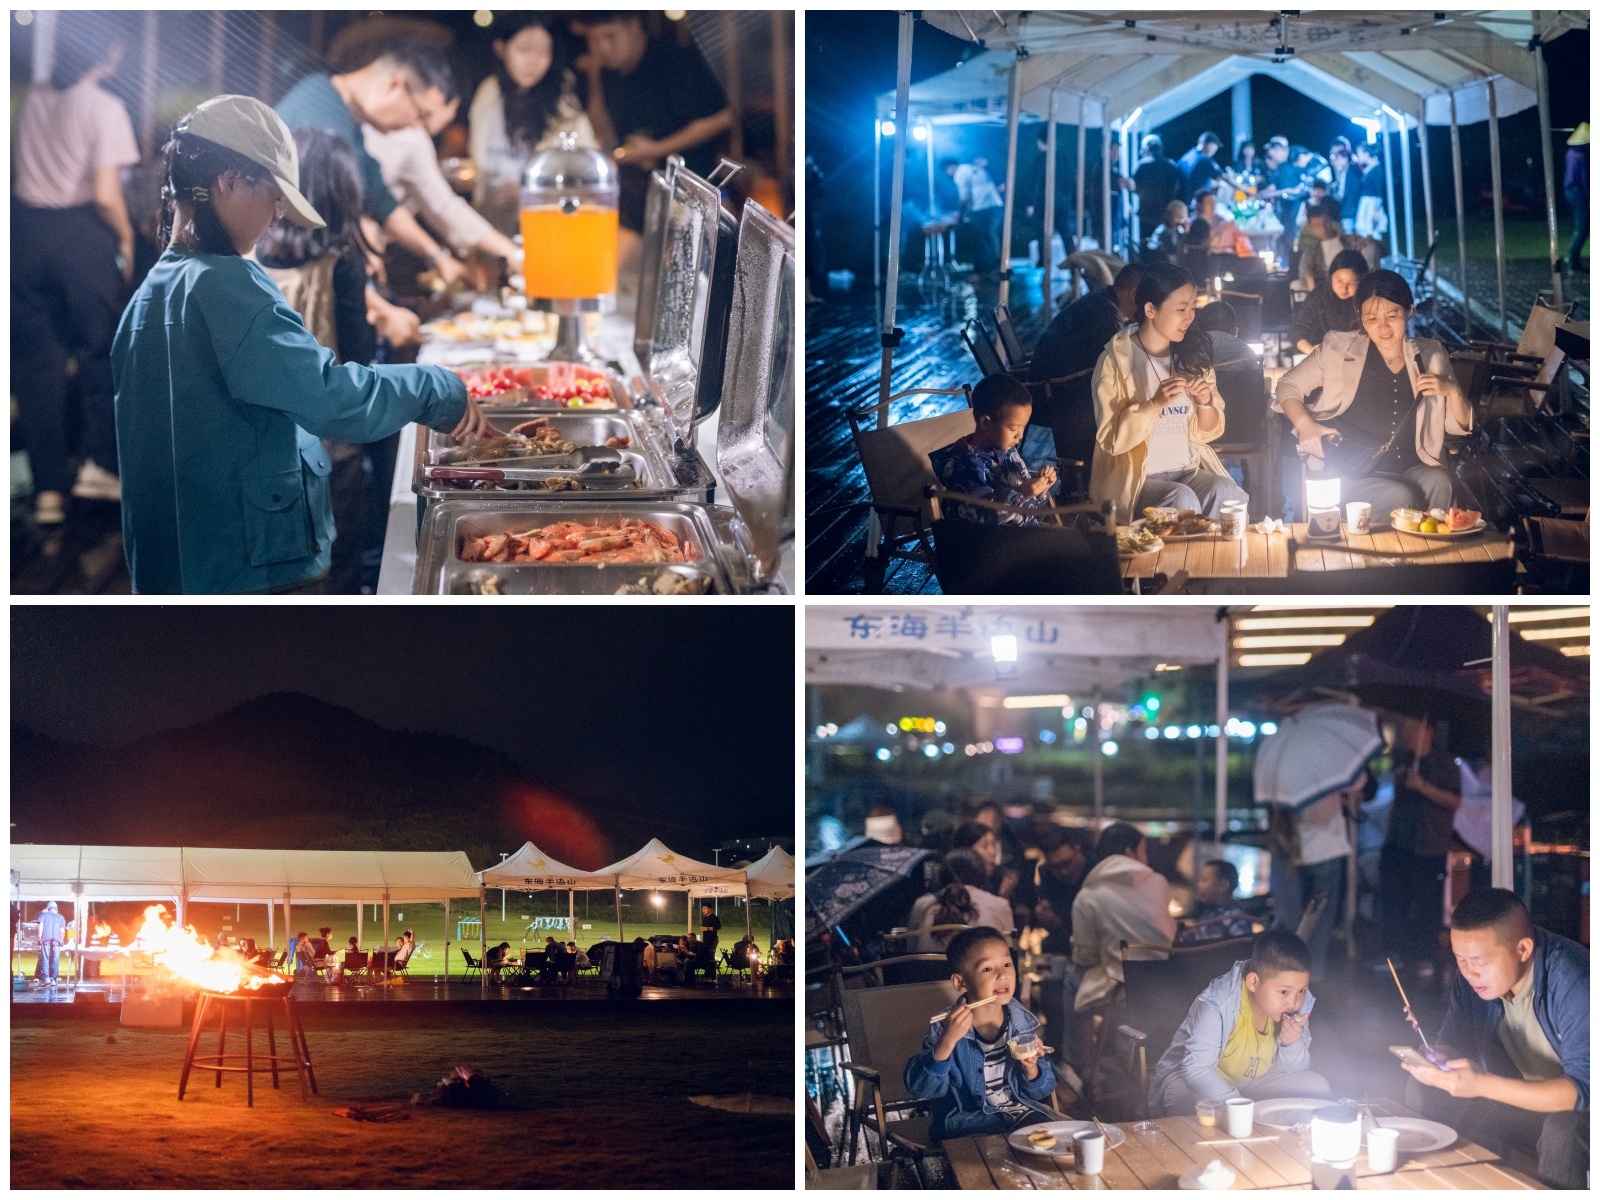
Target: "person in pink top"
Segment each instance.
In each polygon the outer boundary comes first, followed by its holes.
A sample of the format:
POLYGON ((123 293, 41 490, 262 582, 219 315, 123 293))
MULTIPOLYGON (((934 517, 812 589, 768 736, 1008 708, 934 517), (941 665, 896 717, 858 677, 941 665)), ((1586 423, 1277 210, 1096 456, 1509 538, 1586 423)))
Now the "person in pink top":
POLYGON ((11 349, 12 384, 35 485, 35 517, 40 525, 60 524, 65 516, 65 492, 89 500, 120 501, 110 349, 132 280, 134 236, 122 193, 122 171, 141 160, 131 121, 121 102, 99 85, 117 71, 123 48, 82 37, 69 14, 61 23, 51 79, 33 85, 24 98, 16 127, 12 232, 11 349), (80 412, 69 420, 67 377, 68 357, 76 359, 80 412), (75 446, 68 432, 75 424, 81 431, 75 446))

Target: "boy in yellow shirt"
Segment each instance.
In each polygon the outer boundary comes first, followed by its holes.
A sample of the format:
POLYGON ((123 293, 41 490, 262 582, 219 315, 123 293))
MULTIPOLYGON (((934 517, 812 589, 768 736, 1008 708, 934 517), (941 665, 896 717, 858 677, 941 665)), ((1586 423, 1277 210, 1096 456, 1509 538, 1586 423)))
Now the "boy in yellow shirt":
POLYGON ((1191 1006, 1190 1012, 1158 1064, 1149 1091, 1151 1113, 1182 1113, 1191 1110, 1198 1099, 1331 1096, 1328 1080, 1310 1068, 1309 1016, 1315 1000, 1309 991, 1309 952, 1304 942, 1292 933, 1274 930, 1257 937, 1249 960, 1236 962, 1228 973, 1212 981, 1191 1006))

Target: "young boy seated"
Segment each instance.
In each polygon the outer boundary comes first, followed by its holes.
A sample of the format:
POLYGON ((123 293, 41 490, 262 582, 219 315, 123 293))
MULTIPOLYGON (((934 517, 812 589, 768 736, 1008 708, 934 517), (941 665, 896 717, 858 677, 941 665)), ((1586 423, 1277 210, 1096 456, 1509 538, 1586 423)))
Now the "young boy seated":
POLYGON ((1332 1091, 1325 1078, 1310 1069, 1308 1019, 1315 1000, 1309 992, 1309 952, 1303 941, 1288 931, 1269 931, 1257 937, 1249 960, 1236 962, 1229 972, 1212 981, 1194 1002, 1168 1050, 1162 1055, 1150 1085, 1149 1103, 1152 1114, 1178 1115, 1191 1112, 1199 1097, 1214 1099, 1330 1096, 1332 1091))
POLYGON ((1040 1022, 1014 998, 1016 975, 1010 949, 1002 932, 990 926, 974 926, 953 936, 946 951, 954 985, 961 994, 945 1019, 931 1026, 920 1053, 907 1062, 904 1077, 909 1092, 932 1103, 931 1136, 936 1139, 1008 1132, 1020 1125, 1062 1118, 1048 1106, 1055 1082, 1046 1047, 1038 1042, 1040 1022), (1012 1040, 1036 1038, 1028 1055, 1019 1058, 1010 1048, 1012 1040), (970 1007, 991 997, 999 997, 994 1003, 970 1007))
MULTIPOLYGON (((1016 449, 1023 439, 1032 411, 1032 400, 1025 386, 1008 375, 984 377, 972 390, 972 406, 976 427, 974 433, 931 453, 930 460, 939 483, 948 490, 1027 509, 1049 507, 1057 477, 1054 467, 1046 466, 1034 477, 1016 449)), ((1037 517, 998 512, 970 505, 948 504, 947 515, 980 523, 1027 525, 1037 524, 1037 517)))
POLYGON ((1193 913, 1180 920, 1174 946, 1188 946, 1253 935, 1254 929, 1251 917, 1235 903, 1234 896, 1238 882, 1237 867, 1225 860, 1209 860, 1201 866, 1194 893, 1195 899, 1193 913))

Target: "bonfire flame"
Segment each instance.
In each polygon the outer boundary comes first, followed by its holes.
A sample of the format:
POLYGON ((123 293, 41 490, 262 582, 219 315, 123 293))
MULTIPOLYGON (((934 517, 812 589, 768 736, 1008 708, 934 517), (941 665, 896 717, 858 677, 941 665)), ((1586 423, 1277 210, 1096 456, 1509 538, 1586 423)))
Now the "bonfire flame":
POLYGON ((241 962, 215 958, 213 947, 198 936, 192 926, 178 927, 168 915, 164 904, 146 907, 143 922, 136 936, 133 949, 151 954, 155 963, 165 967, 180 978, 213 992, 226 993, 287 984, 288 980, 279 974, 254 972, 241 962))

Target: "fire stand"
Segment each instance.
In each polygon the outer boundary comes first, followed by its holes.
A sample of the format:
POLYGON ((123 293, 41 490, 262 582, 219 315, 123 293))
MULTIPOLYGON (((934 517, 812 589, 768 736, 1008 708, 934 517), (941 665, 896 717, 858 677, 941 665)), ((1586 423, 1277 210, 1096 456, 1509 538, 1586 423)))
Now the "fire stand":
POLYGON ((225 993, 202 991, 193 1022, 191 1036, 179 1083, 178 1098, 183 1099, 191 1069, 195 1067, 216 1073, 215 1087, 221 1088, 222 1072, 241 1072, 246 1075, 247 1105, 253 1107, 253 1075, 262 1070, 270 1071, 273 1089, 279 1088, 279 1065, 292 1063, 297 1073, 303 1102, 308 1100, 307 1083, 312 1095, 318 1092, 303 1027, 285 985, 282 995, 262 995, 257 992, 225 993), (225 1043, 230 1005, 243 1005, 245 1048, 243 1053, 225 1053, 225 1043), (217 1052, 213 1055, 197 1055, 196 1050, 202 1030, 214 1005, 218 1020, 217 1052), (253 1048, 255 1012, 252 1006, 259 1006, 266 1028, 268 1054, 257 1054, 253 1048), (292 1054, 277 1054, 273 1015, 280 1007, 292 1054))

